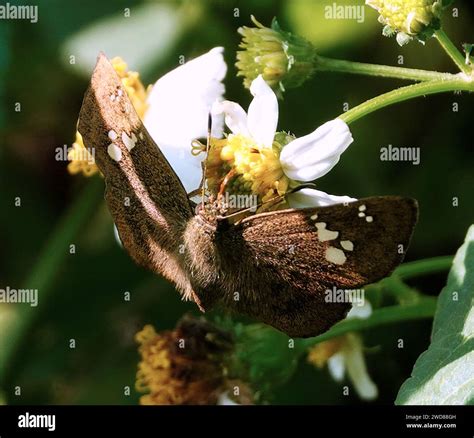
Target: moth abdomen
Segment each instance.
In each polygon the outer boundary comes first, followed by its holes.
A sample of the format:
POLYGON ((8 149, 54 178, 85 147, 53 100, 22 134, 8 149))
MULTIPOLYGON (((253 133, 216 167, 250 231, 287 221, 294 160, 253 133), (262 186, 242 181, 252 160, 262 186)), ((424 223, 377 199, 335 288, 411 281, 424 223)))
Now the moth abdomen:
POLYGON ((206 310, 214 305, 222 297, 221 288, 221 283, 223 275, 220 258, 215 246, 216 230, 215 226, 205 221, 200 215, 196 215, 187 222, 185 231, 182 236, 184 252, 183 264, 183 268, 186 272, 194 292, 198 297, 201 310, 206 310))

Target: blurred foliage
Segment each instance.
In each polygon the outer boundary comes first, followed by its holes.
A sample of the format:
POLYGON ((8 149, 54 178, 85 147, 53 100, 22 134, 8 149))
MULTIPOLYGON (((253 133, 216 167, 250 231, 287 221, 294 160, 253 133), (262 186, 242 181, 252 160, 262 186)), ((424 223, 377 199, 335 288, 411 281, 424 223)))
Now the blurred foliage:
MULTIPOLYGON (((146 84, 178 65, 180 55, 188 59, 218 45, 225 46, 229 70, 226 81, 227 97, 246 107, 251 99, 233 68, 239 38, 235 29, 250 22, 251 13, 267 26, 276 15, 282 27, 310 39, 327 56, 360 61, 396 65, 403 55, 404 66, 451 71, 455 68, 433 40, 424 47, 414 42, 401 49, 394 40, 382 37, 375 12, 366 7, 366 22, 359 24, 342 20, 325 20, 321 5, 333 3, 315 0, 265 1, 236 0, 148 1, 125 0, 81 1, 44 0, 27 2, 39 5, 39 23, 5 20, 0 23, 0 124, 2 143, 0 150, 0 243, 0 285, 35 287, 23 284, 59 218, 79 194, 86 181, 67 175, 65 162, 55 161, 55 148, 71 144, 92 61, 99 49, 111 56, 120 55, 142 74, 146 84), (126 8, 130 8, 132 22, 122 27, 117 25, 126 8), (15 197, 21 197, 21 207, 14 207, 15 197), (76 54, 76 65, 69 64, 70 56, 76 54), (21 103, 21 112, 15 112, 15 103, 21 103)), ((158 329, 171 328, 186 311, 197 313, 194 305, 182 302, 170 284, 136 266, 114 240, 111 219, 101 198, 96 200, 98 206, 74 242, 77 254, 67 254, 45 302, 35 308, 35 320, 24 342, 19 347, 0 386, 8 403, 100 403, 135 404, 139 398, 133 389, 138 356, 132 336, 148 322, 158 329), (69 339, 76 339, 76 349, 69 349, 69 339), (131 291, 131 301, 124 301, 125 291, 131 291), (16 385, 22 388, 21 397, 14 394, 16 385), (123 395, 126 386, 131 387, 131 396, 123 395)), ((444 94, 412 101, 376 113, 352 126, 355 141, 332 172, 321 180, 320 188, 335 194, 346 194, 356 197, 396 193, 417 198, 420 204, 420 218, 407 260, 455 253, 474 215, 471 135, 473 96, 444 94), (421 147, 421 165, 379 161, 380 147, 390 144, 403 147, 421 147), (459 103, 459 112, 451 111, 454 102, 459 103), (453 207, 453 197, 459 198, 459 207, 453 207)), ((344 101, 353 106, 402 84, 400 81, 321 73, 302 87, 287 93, 280 105, 280 128, 302 135, 341 113, 344 101)), ((378 402, 392 404, 401 384, 409 376, 415 359, 428 347, 431 321, 415 321, 363 332, 366 345, 373 347, 368 356, 368 368, 381 393, 378 402), (404 338, 405 349, 396 348, 399 339, 404 338)), ((330 379, 326 370, 318 371, 301 361, 294 376, 278 389, 272 403, 360 403, 356 396, 343 397, 341 386, 330 379)), ((472 33, 474 5, 458 0, 459 18, 445 17, 446 30, 459 45, 472 33)), ((445 284, 445 274, 415 280, 414 286, 435 296, 445 284)), ((0 349, 10 340, 0 333, 0 349)))

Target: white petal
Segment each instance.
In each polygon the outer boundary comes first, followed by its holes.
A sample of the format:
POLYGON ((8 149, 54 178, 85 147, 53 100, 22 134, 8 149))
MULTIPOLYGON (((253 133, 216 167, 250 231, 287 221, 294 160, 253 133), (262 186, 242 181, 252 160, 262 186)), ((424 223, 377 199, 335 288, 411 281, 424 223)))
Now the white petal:
POLYGON ((368 374, 363 353, 363 346, 360 337, 352 333, 347 335, 347 340, 344 345, 343 350, 348 375, 354 386, 360 398, 366 400, 374 400, 378 395, 378 391, 377 387, 368 374))
POLYGON ((228 396, 227 392, 225 392, 220 394, 217 401, 217 405, 240 405, 234 401, 228 396))
POLYGON ((248 129, 252 138, 259 144, 269 147, 271 148, 276 131, 278 120, 278 103, 276 95, 270 87, 264 80, 260 74, 251 84, 250 90, 254 98, 250 104, 248 111, 248 129))
POLYGON ((353 306, 349 312, 346 317, 347 319, 352 318, 366 319, 367 318, 372 314, 372 307, 369 301, 365 299, 363 305, 353 305, 353 306))
POLYGON ((173 145, 164 144, 160 144, 160 149, 173 169, 180 179, 185 189, 188 193, 198 188, 202 178, 202 171, 201 162, 205 157, 204 153, 198 156, 194 156, 184 148, 177 148, 173 145))
POLYGON ((229 129, 235 134, 241 134, 247 137, 251 136, 247 128, 247 115, 244 109, 238 104, 234 102, 228 101, 217 102, 213 103, 212 112, 213 116, 216 115, 223 114, 225 122, 229 129))
POLYGON ((328 369, 333 379, 338 382, 342 381, 344 377, 345 369, 345 362, 344 357, 342 353, 338 352, 331 356, 328 360, 328 369))
MULTIPOLYGON (((194 157, 191 153, 191 141, 197 138, 205 138, 207 134, 208 115, 214 102, 222 100, 225 89, 222 81, 227 69, 223 56, 223 48, 217 47, 205 54, 192 60, 168 73, 156 82, 147 100, 148 108, 144 118, 144 123, 149 132, 177 173, 181 180, 188 179, 184 184, 187 190, 192 190, 196 189, 201 177, 201 170, 200 163, 205 155, 194 157), (186 175, 181 171, 193 171, 194 175, 186 175), (179 169, 174 167, 176 163, 180 164, 179 169), (192 186, 196 180, 196 185, 192 186)), ((223 129, 223 117, 213 117, 213 136, 221 137, 223 129)))
POLYGON ((120 236, 116 225, 114 223, 114 237, 117 244, 123 249, 123 244, 120 238, 120 236))
POLYGON ((280 155, 280 160, 284 172, 289 178, 300 181, 310 181, 323 176, 331 170, 337 163, 341 155, 354 140, 347 124, 340 119, 335 119, 324 124, 311 133, 303 137, 294 140, 284 147, 280 155))
POLYGON ((286 197, 291 208, 298 208, 321 207, 337 204, 356 201, 356 199, 348 196, 340 196, 330 195, 322 191, 309 188, 306 188, 290 194, 286 197))

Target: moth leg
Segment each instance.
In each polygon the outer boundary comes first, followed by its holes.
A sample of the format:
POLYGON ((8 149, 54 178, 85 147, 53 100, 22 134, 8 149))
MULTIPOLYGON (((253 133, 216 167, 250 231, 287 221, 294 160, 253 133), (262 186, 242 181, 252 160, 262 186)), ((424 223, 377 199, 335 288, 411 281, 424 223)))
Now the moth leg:
POLYGON ((224 193, 226 187, 229 183, 231 179, 235 176, 237 170, 233 169, 226 174, 221 184, 220 185, 218 194, 217 199, 219 202, 222 197, 224 193))
POLYGON ((190 199, 201 194, 202 193, 202 189, 203 188, 199 187, 197 189, 190 191, 192 192, 187 193, 188 198, 190 199))
POLYGON ((205 185, 205 165, 204 160, 202 163, 201 161, 202 177, 198 187, 187 194, 188 198, 190 199, 203 193, 203 189, 205 185))
POLYGON ((200 299, 194 291, 193 289, 192 294, 192 299, 198 307, 199 309, 202 313, 205 313, 205 309, 202 304, 200 299))
POLYGON ((191 191, 187 198, 197 196, 201 191, 203 200, 204 203, 205 185, 207 169, 207 160, 209 155, 209 151, 211 143, 212 121, 212 115, 210 111, 208 114, 208 126, 207 132, 206 145, 204 145, 197 139, 192 142, 192 155, 196 156, 203 152, 207 153, 205 159, 201 162, 202 176, 201 181, 197 189, 191 191))

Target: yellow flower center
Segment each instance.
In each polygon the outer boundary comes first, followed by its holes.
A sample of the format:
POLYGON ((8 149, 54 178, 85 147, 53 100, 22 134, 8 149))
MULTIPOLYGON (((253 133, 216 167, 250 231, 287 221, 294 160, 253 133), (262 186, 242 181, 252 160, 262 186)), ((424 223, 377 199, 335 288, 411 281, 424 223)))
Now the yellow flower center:
POLYGON ((146 405, 215 404, 218 396, 225 384, 224 368, 221 355, 227 350, 217 352, 208 345, 206 340, 208 334, 196 329, 194 321, 190 323, 183 320, 175 330, 157 333, 153 326, 147 325, 143 330, 136 334, 141 360, 138 365, 135 385, 138 392, 146 393, 140 398, 140 403, 146 405))
POLYGON ((409 35, 416 35, 426 27, 429 26, 432 21, 439 16, 440 8, 436 6, 439 2, 436 0, 368 0, 367 4, 378 11, 384 24, 388 24, 393 29, 397 31, 401 31, 409 35))
POLYGON ((240 134, 231 134, 225 139, 212 139, 207 164, 207 177, 208 187, 213 195, 257 195, 259 205, 263 203, 259 211, 274 207, 275 203, 270 202, 265 206, 266 201, 275 200, 280 204, 284 203, 284 197, 289 185, 289 180, 284 173, 280 164, 279 155, 282 145, 276 141, 269 147, 257 144, 251 139, 240 134))
POLYGON ((345 341, 345 337, 341 336, 330 340, 319 343, 314 346, 309 350, 307 358, 308 362, 317 367, 320 368, 324 367, 328 360, 335 354, 339 352, 342 348, 345 341))

